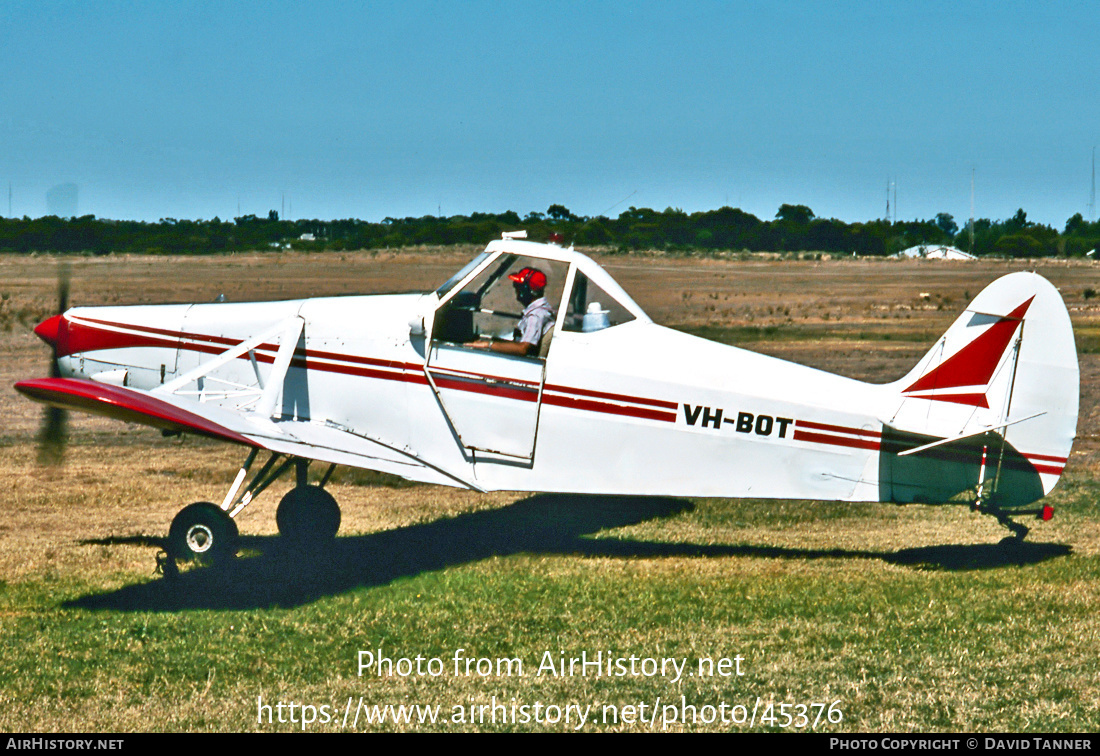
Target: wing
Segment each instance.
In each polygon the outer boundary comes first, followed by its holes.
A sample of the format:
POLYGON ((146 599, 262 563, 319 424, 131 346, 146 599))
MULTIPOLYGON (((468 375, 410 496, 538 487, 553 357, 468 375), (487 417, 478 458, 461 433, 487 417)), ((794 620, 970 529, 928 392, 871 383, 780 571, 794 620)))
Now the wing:
POLYGON ((334 425, 299 421, 275 421, 254 413, 241 412, 169 393, 159 394, 82 379, 46 378, 20 382, 14 387, 31 399, 50 405, 147 425, 166 431, 192 433, 287 455, 390 473, 414 481, 482 490, 474 483, 431 464, 413 452, 388 445, 367 435, 334 425))

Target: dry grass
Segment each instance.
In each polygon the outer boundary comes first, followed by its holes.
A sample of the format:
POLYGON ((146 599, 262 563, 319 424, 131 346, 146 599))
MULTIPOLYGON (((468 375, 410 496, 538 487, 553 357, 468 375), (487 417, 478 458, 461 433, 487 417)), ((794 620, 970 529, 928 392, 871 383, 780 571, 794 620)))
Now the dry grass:
MULTIPOLYGON (((46 351, 29 329, 53 307, 56 259, 0 257, 0 432, 0 476, 9 504, 0 535, 0 729, 11 731, 290 730, 300 725, 256 723, 256 700, 328 704, 341 716, 348 697, 381 704, 467 705, 503 701, 623 705, 684 697, 693 704, 839 701, 846 718, 818 730, 1093 731, 1100 723, 1100 582, 1100 518, 1097 514, 1100 360, 1091 345, 1100 331, 1100 307, 1083 298, 1084 288, 1100 288, 1100 266, 1049 263, 1040 267, 1067 299, 1083 347, 1081 436, 1054 500, 1059 515, 1038 527, 1024 550, 998 545, 1005 532, 992 521, 963 509, 777 502, 581 499, 478 494, 426 486, 367 486, 353 474, 334 480, 345 519, 336 549, 307 561, 280 550, 272 513, 286 482, 242 513, 245 555, 226 570, 187 570, 172 587, 151 573, 159 541, 181 503, 221 497, 240 461, 240 451, 208 441, 162 438, 152 430, 77 417, 65 467, 45 470, 33 464, 38 411, 10 388, 20 378, 44 374, 46 351), (533 674, 544 651, 682 657, 744 656, 745 677, 718 679, 499 677, 356 677, 355 653, 380 646, 398 656, 518 656, 533 674)), ((750 341, 754 349, 859 377, 885 380, 899 376, 980 288, 1015 263, 948 264, 872 261, 716 261, 640 256, 603 262, 657 321, 750 341)), ((76 304, 264 298, 428 288, 443 280, 474 250, 412 253, 292 254, 186 258, 74 259, 72 302, 76 304)), ((435 726, 389 725, 374 729, 513 729, 466 723, 435 726)), ((619 722, 584 729, 646 729, 619 722)), ((562 723, 514 729, 571 729, 562 723)), ((700 725, 686 729, 748 729, 700 725)))

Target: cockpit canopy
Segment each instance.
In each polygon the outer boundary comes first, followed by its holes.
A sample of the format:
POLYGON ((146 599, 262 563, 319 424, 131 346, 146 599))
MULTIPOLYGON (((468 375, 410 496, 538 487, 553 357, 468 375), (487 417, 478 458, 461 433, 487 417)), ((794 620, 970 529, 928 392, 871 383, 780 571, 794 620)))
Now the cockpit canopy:
POLYGON ((432 338, 436 341, 464 344, 483 338, 510 339, 523 310, 510 277, 527 268, 537 269, 546 276, 545 296, 555 315, 554 331, 593 333, 640 319, 648 321, 648 317, 604 270, 584 254, 554 246, 506 239, 492 244, 435 291, 439 301, 432 338))

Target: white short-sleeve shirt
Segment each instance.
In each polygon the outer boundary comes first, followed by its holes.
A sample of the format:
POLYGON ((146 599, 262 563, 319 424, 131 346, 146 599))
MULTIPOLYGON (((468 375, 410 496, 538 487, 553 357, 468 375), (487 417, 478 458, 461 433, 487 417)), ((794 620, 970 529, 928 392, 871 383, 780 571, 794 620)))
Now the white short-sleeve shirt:
POLYGON ((554 313, 549 303, 545 297, 541 297, 527 305, 515 329, 515 337, 518 341, 538 346, 546 332, 552 328, 554 321, 554 313))

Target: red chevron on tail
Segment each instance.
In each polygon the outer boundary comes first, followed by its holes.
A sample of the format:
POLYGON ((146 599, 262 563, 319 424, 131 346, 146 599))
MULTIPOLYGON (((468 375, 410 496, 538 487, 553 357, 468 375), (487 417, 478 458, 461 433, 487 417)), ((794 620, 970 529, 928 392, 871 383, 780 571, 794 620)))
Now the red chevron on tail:
POLYGON ((983 333, 962 349, 949 357, 933 370, 922 375, 902 392, 904 396, 989 408, 985 392, 997 366, 1017 330, 1034 297, 1031 297, 1005 316, 996 321, 983 333))

